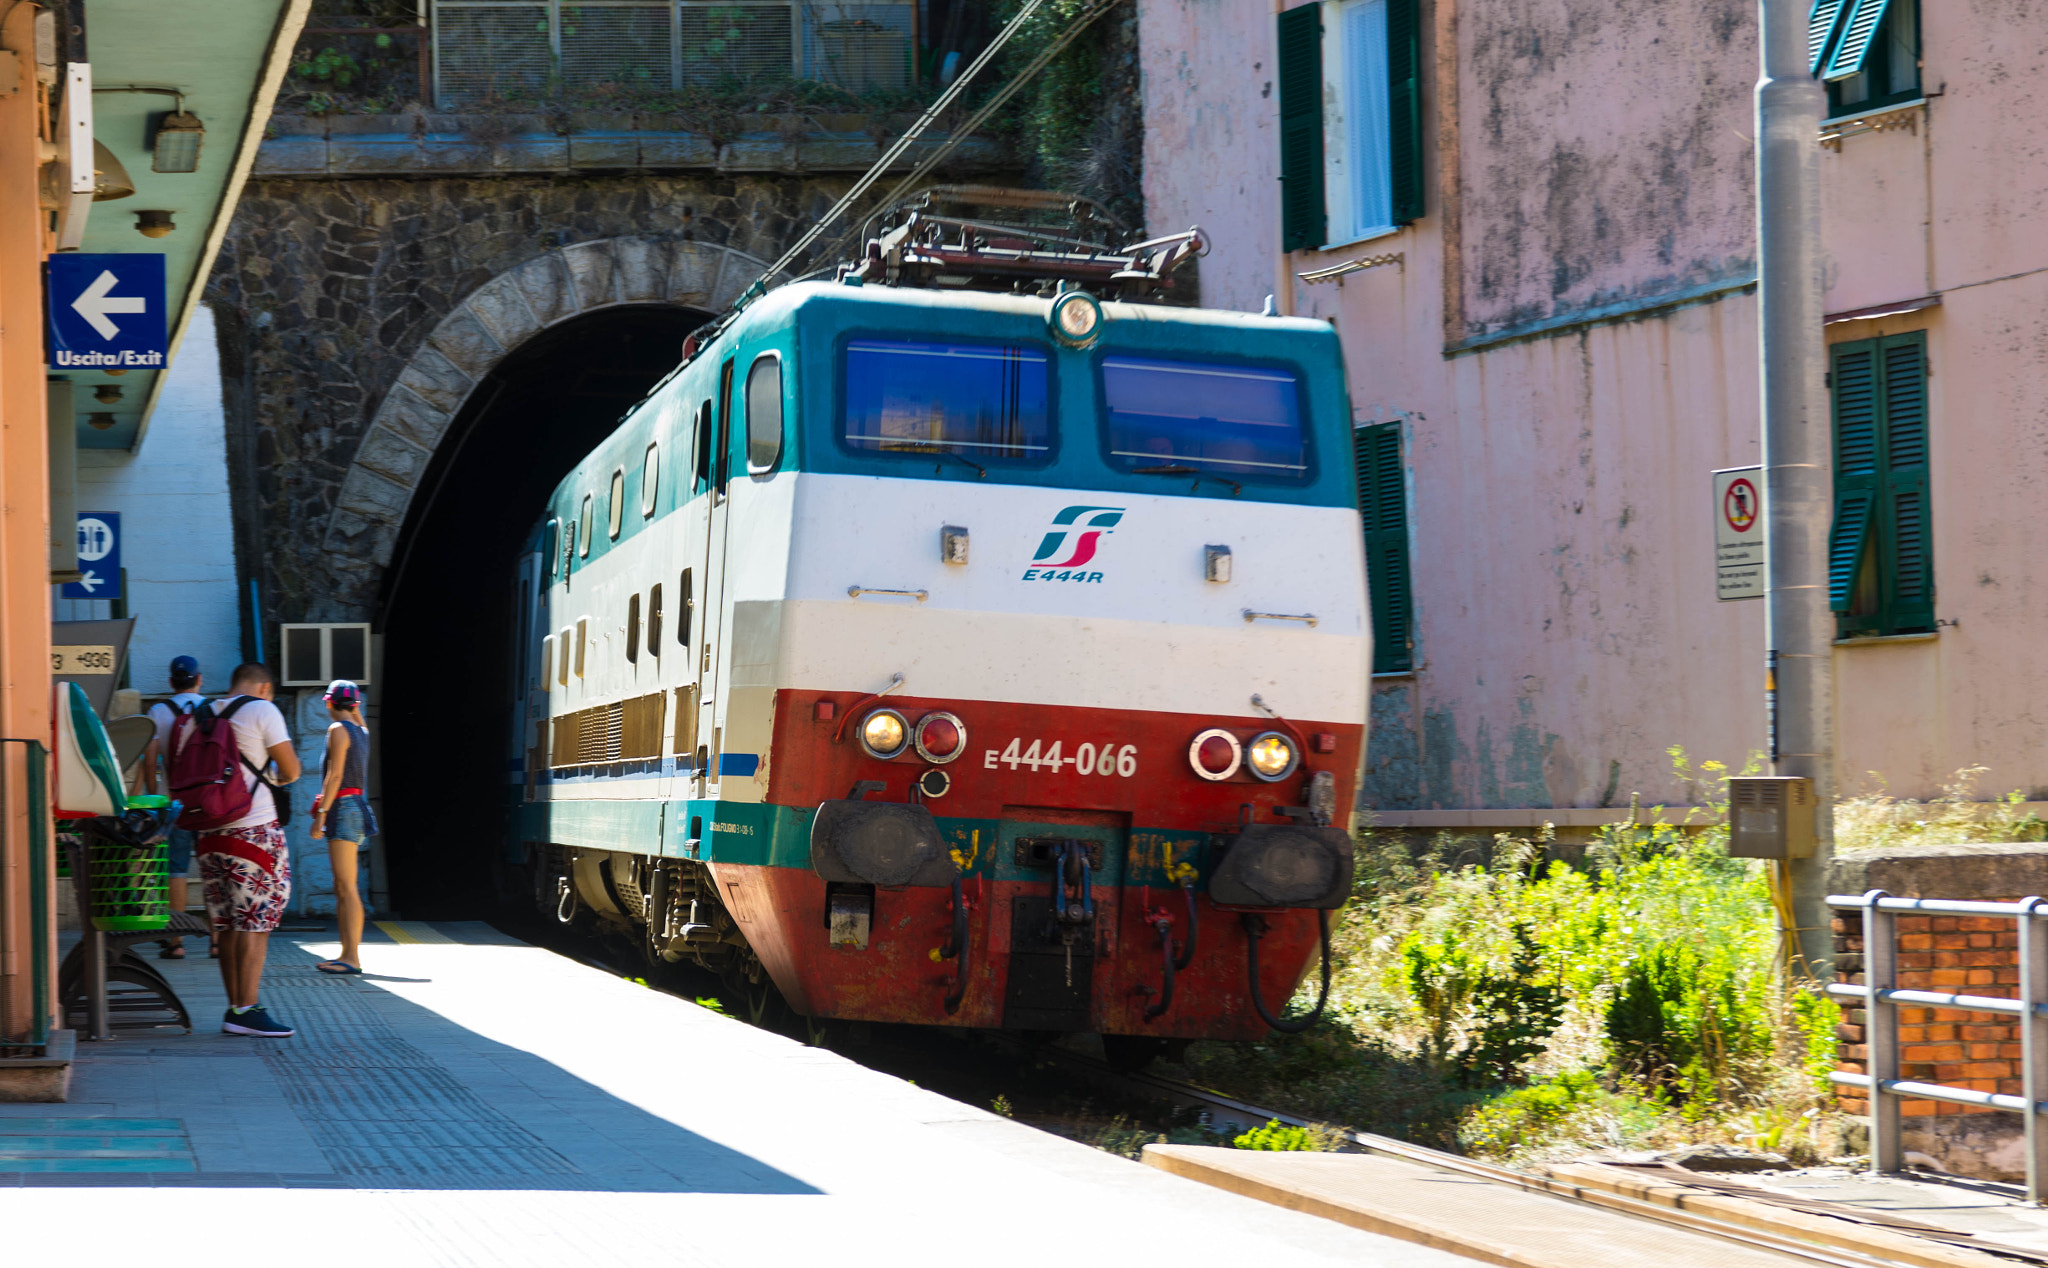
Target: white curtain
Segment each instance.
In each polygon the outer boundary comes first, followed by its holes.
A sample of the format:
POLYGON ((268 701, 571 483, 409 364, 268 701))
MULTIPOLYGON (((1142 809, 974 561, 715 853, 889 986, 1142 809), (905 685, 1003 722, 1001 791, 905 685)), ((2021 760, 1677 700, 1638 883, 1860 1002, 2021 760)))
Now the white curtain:
POLYGON ((1353 221, 1348 236, 1353 239, 1392 227, 1386 0, 1349 0, 1342 12, 1345 129, 1353 221))

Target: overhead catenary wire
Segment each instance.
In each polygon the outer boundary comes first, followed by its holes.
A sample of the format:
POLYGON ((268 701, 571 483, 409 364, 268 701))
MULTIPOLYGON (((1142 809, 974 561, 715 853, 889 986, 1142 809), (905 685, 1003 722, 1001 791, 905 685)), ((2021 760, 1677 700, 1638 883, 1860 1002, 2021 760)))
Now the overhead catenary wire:
MULTIPOLYGON (((736 313, 767 289, 770 280, 789 269, 836 221, 840 220, 960 95, 1044 4, 1046 0, 1029 0, 957 79, 890 147, 839 201, 743 292, 733 306, 736 313)), ((1074 18, 1041 52, 894 186, 879 204, 885 208, 926 177, 1092 23, 1121 0, 1098 0, 1074 18)), ((850 235, 844 232, 834 242, 835 247, 850 235)))

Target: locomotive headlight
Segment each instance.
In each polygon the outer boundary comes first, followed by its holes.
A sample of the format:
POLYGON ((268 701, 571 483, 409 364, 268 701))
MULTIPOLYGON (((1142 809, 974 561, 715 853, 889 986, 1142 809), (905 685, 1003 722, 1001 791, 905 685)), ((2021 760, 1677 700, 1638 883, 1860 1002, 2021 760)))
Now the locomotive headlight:
POLYGON ((870 714, 861 724, 860 737, 863 746, 870 755, 880 758, 892 758, 904 749, 908 735, 908 727, 902 715, 891 709, 880 709, 870 714))
POLYGON ((1294 744, 1289 738, 1277 732, 1268 731, 1254 738, 1246 747, 1246 763, 1257 778, 1270 782, 1283 778, 1294 771, 1300 760, 1294 744))
POLYGON ((1100 305, 1092 295, 1081 291, 1066 291, 1054 299, 1049 315, 1049 323, 1055 338, 1069 347, 1084 348, 1093 343, 1099 334, 1103 321, 1103 314, 1100 305))
POLYGON ((912 742, 919 756, 934 764, 943 764, 953 761, 965 751, 966 729, 963 722, 955 715, 945 712, 935 712, 921 717, 912 735, 912 742))

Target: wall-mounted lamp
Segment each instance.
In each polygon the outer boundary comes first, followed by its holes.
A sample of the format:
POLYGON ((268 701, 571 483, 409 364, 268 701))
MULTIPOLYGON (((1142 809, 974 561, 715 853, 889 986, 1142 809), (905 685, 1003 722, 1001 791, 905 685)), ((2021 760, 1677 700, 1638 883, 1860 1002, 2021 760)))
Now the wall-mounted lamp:
POLYGON ((109 412, 95 412, 88 415, 87 420, 88 425, 96 430, 103 431, 113 428, 116 424, 116 420, 113 414, 109 412))
POLYGON ((205 130, 200 118, 181 109, 162 118, 157 127, 152 146, 153 154, 152 169, 160 173, 189 173, 197 171, 205 130))
POLYGON ((96 140, 93 145, 95 173, 95 185, 92 202, 109 201, 131 196, 136 192, 133 181, 118 158, 101 142, 96 140))
POLYGON ((102 384, 97 387, 94 393, 94 399, 99 403, 110 406, 123 400, 123 392, 119 387, 108 384, 102 384))
POLYGON ((167 210, 143 210, 135 213, 137 219, 136 230, 144 236, 151 238, 160 238, 168 235, 176 229, 172 212, 167 210))

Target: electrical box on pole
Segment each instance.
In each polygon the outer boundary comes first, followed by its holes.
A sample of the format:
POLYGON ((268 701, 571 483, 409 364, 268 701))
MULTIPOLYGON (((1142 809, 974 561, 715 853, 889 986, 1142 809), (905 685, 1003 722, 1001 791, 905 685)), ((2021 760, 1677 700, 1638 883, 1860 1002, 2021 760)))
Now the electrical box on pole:
POLYGON ((1729 779, 1729 856, 1768 859, 1803 859, 1813 857, 1816 839, 1816 804, 1812 781, 1802 777, 1734 777, 1729 779))

